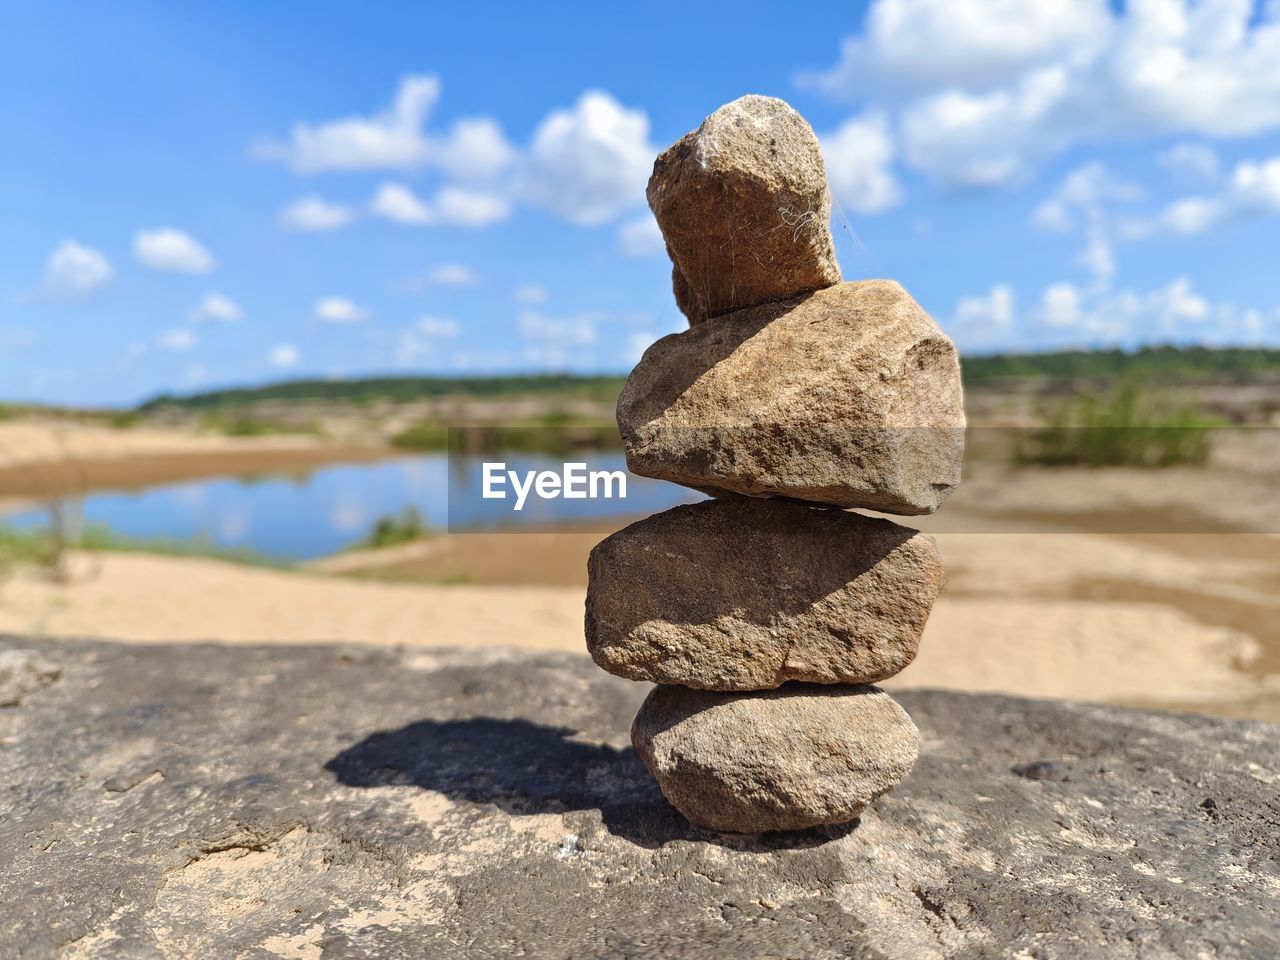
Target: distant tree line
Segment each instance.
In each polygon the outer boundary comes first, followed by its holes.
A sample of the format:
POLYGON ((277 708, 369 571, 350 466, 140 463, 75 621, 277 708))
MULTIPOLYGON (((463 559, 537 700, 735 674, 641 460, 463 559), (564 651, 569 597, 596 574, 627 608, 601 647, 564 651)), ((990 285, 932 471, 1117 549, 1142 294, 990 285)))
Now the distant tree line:
POLYGON ((963 357, 964 382, 976 386, 1015 379, 1070 381, 1087 380, 1102 382, 1133 380, 1159 384, 1204 383, 1208 382, 1238 384, 1280 379, 1280 350, 1263 348, 1228 348, 1153 346, 1130 352, 1119 350, 1078 350, 1047 353, 1003 354, 963 357))
MULTIPOLYGON (((1280 349, 1153 346, 1132 351, 1108 350, 966 356, 963 361, 964 381, 973 387, 1020 379, 1047 381, 1089 380, 1103 382, 1131 379, 1164 384, 1217 382, 1222 383, 1246 383, 1280 379, 1280 349)), ((347 380, 329 379, 296 380, 261 386, 211 391, 182 396, 162 394, 139 406, 141 414, 169 407, 190 410, 205 410, 241 406, 270 401, 325 401, 360 404, 405 403, 454 396, 498 399, 508 397, 539 395, 609 401, 616 397, 625 379, 621 376, 581 376, 569 374, 472 377, 385 377, 347 380)))
POLYGON ((261 386, 218 390, 182 396, 162 394, 141 405, 139 411, 145 413, 168 407, 196 410, 231 407, 271 401, 327 401, 362 404, 385 402, 405 403, 451 396, 498 398, 534 395, 554 395, 558 397, 611 400, 617 396, 625 376, 581 376, 569 374, 476 377, 387 377, 345 380, 331 379, 294 380, 261 386))

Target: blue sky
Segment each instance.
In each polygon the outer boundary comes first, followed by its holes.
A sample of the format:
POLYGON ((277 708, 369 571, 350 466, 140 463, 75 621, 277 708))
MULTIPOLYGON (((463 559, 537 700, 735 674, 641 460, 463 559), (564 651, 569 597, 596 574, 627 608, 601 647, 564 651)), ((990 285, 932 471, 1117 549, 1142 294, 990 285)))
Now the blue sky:
POLYGON ((845 278, 899 278, 967 352, 1157 342, 1280 343, 1280 2, 1155 0, 877 0, 873 3, 807 4, 802 15, 771 4, 526 5, 81 3, 8 5, 0 35, 0 110, 6 133, 0 159, 0 375, 4 399, 124 404, 155 394, 300 376, 560 370, 624 372, 651 339, 683 327, 642 192, 654 155, 722 103, 748 92, 784 96, 808 118, 822 139, 838 207, 834 222, 845 278))

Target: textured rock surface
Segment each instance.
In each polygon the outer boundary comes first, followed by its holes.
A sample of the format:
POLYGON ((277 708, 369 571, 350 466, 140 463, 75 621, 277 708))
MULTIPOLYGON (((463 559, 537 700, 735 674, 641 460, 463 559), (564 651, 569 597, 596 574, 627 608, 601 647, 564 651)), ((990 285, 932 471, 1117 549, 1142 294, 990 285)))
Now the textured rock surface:
POLYGON ((830 229, 831 204, 818 140, 805 120, 783 100, 752 95, 728 103, 657 158, 646 193, 673 260, 673 284, 678 305, 692 323, 766 301, 785 299, 841 281, 830 229))
POLYGON ((897 674, 915 658, 921 634, 944 574, 931 538, 883 519, 789 502, 733 497, 677 507, 633 524, 602 541, 591 552, 586 610, 586 644, 599 667, 625 678, 714 690, 756 690, 774 688, 791 679, 823 683, 873 683, 897 674))
POLYGON ((964 418, 959 362, 954 346, 902 287, 890 280, 841 284, 788 303, 769 304, 713 319, 653 343, 629 377, 619 397, 616 414, 632 472, 707 490, 792 498, 847 507, 863 507, 901 514, 931 513, 960 481, 964 418))
POLYGON ((1268 725, 1132 712, 1113 708, 937 693, 896 694, 922 731, 921 759, 901 787, 874 802, 856 827, 746 838, 697 831, 669 806, 628 743, 629 724, 645 688, 602 673, 585 657, 438 651, 43 643, 0 640, 0 647, 30 648, 57 667, 61 677, 0 712, 0 950, 6 958, 227 957, 538 958, 987 957, 1276 957, 1280 900, 1280 729, 1268 725), (1011 767, 1048 760, 1068 768, 1066 781, 1026 779, 1011 767))
POLYGON ((776 691, 750 693, 720 693, 663 685, 650 692, 632 726, 632 744, 670 801, 694 824, 711 830, 747 833, 794 830, 850 822, 874 799, 894 788, 909 772, 916 759, 919 737, 913 722, 888 694, 872 686, 821 686, 789 684, 776 691))
POLYGON ((59 673, 57 666, 31 650, 9 649, 0 649, 0 707, 11 707, 20 706, 26 698, 56 681, 59 673))

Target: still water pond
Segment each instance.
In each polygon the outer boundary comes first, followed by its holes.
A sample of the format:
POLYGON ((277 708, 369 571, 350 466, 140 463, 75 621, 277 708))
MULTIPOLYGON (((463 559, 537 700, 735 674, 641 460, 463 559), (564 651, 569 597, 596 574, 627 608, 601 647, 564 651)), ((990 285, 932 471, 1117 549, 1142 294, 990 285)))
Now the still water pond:
MULTIPOLYGON (((416 507, 431 527, 441 529, 517 529, 646 514, 702 498, 700 494, 674 485, 628 475, 626 499, 540 499, 532 495, 518 514, 510 505, 480 498, 482 460, 437 454, 369 463, 335 465, 292 476, 207 479, 134 491, 94 493, 61 506, 71 525, 100 525, 129 538, 204 539, 224 548, 242 548, 279 559, 308 560, 332 553, 361 541, 379 518, 416 507)), ((523 454, 504 457, 508 470, 561 472, 562 459, 523 454)), ((0 518, 0 522, 28 529, 49 524, 49 509, 32 509, 0 518)), ((594 453, 584 457, 592 470, 626 470, 622 453, 594 453)))

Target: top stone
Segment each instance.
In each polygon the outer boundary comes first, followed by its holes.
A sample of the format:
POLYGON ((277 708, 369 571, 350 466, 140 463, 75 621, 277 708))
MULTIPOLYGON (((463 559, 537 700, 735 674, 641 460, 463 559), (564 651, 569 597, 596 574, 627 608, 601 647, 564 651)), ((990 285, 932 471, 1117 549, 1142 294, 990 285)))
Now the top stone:
POLYGON ((678 305, 693 325, 709 318, 773 300, 784 300, 829 286, 841 280, 829 224, 831 203, 819 141, 806 121, 783 100, 750 94, 723 106, 657 158, 646 196, 664 237, 673 265, 673 286, 678 305))

